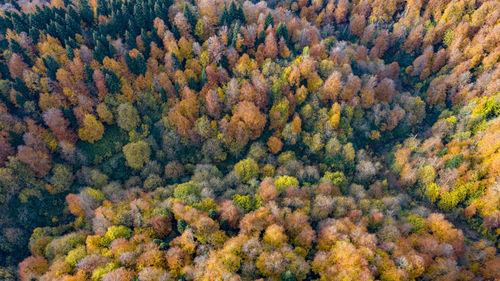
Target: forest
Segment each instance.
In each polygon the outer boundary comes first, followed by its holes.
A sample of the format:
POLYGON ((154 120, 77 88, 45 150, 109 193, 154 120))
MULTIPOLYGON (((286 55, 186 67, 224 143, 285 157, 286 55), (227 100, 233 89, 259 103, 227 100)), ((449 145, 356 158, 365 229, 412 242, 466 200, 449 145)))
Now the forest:
POLYGON ((0 281, 101 281, 226 280, 293 281, 500 280, 500 1, 494 0, 118 0, 4 0, 0 8, 0 281))

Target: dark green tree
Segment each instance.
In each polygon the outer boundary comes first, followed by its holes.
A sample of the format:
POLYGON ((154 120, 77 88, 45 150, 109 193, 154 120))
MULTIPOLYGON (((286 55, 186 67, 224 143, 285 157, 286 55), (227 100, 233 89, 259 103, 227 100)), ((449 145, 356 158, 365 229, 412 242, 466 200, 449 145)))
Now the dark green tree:
POLYGON ((131 57, 127 52, 124 57, 126 63, 128 67, 131 72, 137 75, 145 75, 147 68, 146 63, 143 56, 139 53, 135 58, 131 57))
POLYGON ((265 18, 265 29, 266 27, 266 30, 269 25, 271 26, 274 26, 274 20, 270 12, 269 11, 265 18))
POLYGON ((242 8, 241 5, 238 8, 237 12, 237 16, 239 20, 240 20, 242 24, 246 24, 246 17, 242 8))
POLYGON ((89 5, 87 0, 79 0, 77 6, 77 11, 80 16, 81 20, 89 26, 91 26, 93 25, 94 17, 94 13, 89 5))
POLYGON ((297 279, 295 275, 292 271, 288 270, 284 272, 281 276, 281 280, 284 281, 297 281, 297 279))
POLYGON ((265 30, 261 30, 261 31, 258 36, 257 41, 257 45, 264 43, 265 39, 265 30))
POLYGON ((231 2, 229 10, 229 21, 230 23, 236 20, 238 20, 238 13, 236 5, 234 1, 232 2, 231 2))
POLYGON ((130 49, 132 49, 137 48, 136 39, 136 38, 132 33, 127 30, 125 33, 125 40, 130 49))
POLYGON ((289 43, 290 37, 289 38, 289 33, 286 25, 282 23, 280 23, 277 28, 276 36, 279 42, 282 36, 286 42, 289 43))
POLYGON ((47 76, 53 80, 56 80, 56 75, 57 71, 60 67, 56 60, 53 59, 52 56, 49 55, 42 58, 42 59, 47 70, 47 76))
POLYGON ((135 26, 137 29, 141 29, 145 27, 146 25, 146 20, 144 14, 142 3, 142 1, 137 1, 135 6, 134 7, 134 11, 133 18, 135 21, 135 26))
POLYGON ((187 20, 190 25, 191 25, 192 29, 196 26, 197 20, 196 16, 194 15, 192 11, 187 4, 184 4, 183 13, 187 20))
POLYGON ((118 76, 111 70, 104 68, 103 67, 103 72, 105 76, 106 84, 106 86, 111 93, 119 93, 121 88, 121 82, 118 76))
POLYGON ((229 20, 229 14, 227 10, 226 6, 225 6, 222 13, 220 18, 219 23, 220 26, 224 26, 227 25, 227 24, 229 20))

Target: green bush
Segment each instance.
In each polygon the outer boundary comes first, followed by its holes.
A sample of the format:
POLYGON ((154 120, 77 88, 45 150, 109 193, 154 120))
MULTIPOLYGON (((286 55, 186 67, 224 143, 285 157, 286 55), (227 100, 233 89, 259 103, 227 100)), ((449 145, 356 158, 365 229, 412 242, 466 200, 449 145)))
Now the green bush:
POLYGON ((274 183, 279 193, 282 193, 287 187, 292 186, 299 186, 299 181, 294 177, 293 177, 285 175, 277 178, 274 183))
POLYGON ((445 164, 445 169, 453 169, 458 167, 463 161, 463 155, 461 154, 459 154, 448 160, 445 164))
POLYGON ((190 181, 191 182, 181 183, 183 184, 178 184, 174 191, 174 197, 183 200, 185 200, 189 198, 187 197, 194 196, 198 197, 199 196, 201 192, 201 188, 196 184, 194 182, 190 181))
POLYGON ((234 171, 238 177, 242 182, 246 183, 252 179, 257 177, 259 172, 259 168, 257 164, 254 159, 248 158, 250 159, 246 159, 242 160, 235 164, 234 169, 234 171))

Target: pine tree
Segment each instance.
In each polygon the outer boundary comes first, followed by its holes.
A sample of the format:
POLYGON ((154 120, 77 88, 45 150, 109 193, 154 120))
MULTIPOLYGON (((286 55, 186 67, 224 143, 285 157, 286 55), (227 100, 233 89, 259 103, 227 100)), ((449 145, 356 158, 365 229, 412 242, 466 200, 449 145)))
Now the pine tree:
POLYGON ((141 52, 143 53, 145 58, 149 58, 151 49, 151 36, 149 36, 145 29, 142 29, 141 32, 141 38, 143 42, 144 50, 141 52))
POLYGON ((146 18, 145 20, 144 13, 142 3, 142 1, 138 1, 136 5, 134 7, 134 12, 135 26, 137 29, 141 29, 145 27, 146 23, 146 18))
POLYGON ((108 89, 110 93, 119 93, 121 88, 121 82, 118 76, 111 70, 104 68, 103 69, 103 73, 105 74, 106 86, 108 89))
POLYGON ((197 20, 195 16, 187 4, 184 4, 183 13, 186 18, 188 22, 191 26, 193 28, 196 26, 197 20))
POLYGON ((188 80, 188 84, 189 88, 193 89, 194 90, 198 91, 199 90, 198 86, 199 88, 198 84, 194 78, 195 77, 190 76, 188 80))
POLYGON ((235 1, 231 2, 229 12, 229 22, 231 23, 236 20, 238 20, 238 13, 235 2, 233 2, 235 1))
POLYGON ((289 270, 285 271, 281 276, 281 280, 284 281, 297 281, 297 279, 294 273, 289 270))
POLYGON ((271 26, 274 26, 274 20, 270 12, 268 12, 267 16, 266 14, 265 23, 265 29, 266 27, 266 30, 269 25, 271 26))
POLYGON ((199 83, 200 84, 200 88, 203 88, 204 85, 207 81, 207 77, 205 69, 203 69, 199 83))
MULTIPOLYGON (((35 28, 31 27, 33 28, 30 28, 29 33, 30 37, 33 39, 33 43, 36 44, 38 41, 40 33, 39 29, 35 28)), ((2 25, 1 21, 0 24, 1 25, 2 25)))
POLYGON ((133 49, 137 48, 136 39, 136 38, 131 32, 127 31, 125 33, 125 40, 127 44, 129 47, 129 49, 133 49))
POLYGON ((143 75, 145 75, 147 70, 147 67, 146 62, 142 54, 138 54, 136 58, 136 65, 137 63, 138 72, 143 75))
POLYGON ((261 31, 258 36, 257 41, 257 45, 264 43, 265 39, 265 30, 261 30, 261 31))
POLYGON ((81 18, 81 20, 89 26, 92 26, 94 21, 94 13, 92 10, 92 9, 86 0, 79 0, 78 4, 77 5, 77 11, 81 18))
POLYGON ((246 24, 246 17, 242 8, 241 5, 240 5, 237 11, 237 15, 239 20, 240 20, 243 25, 246 24))
POLYGON ((226 5, 223 10, 222 15, 221 15, 219 24, 220 26, 224 26, 228 24, 227 23, 229 19, 229 14, 227 10, 226 5))
POLYGON ((96 10, 98 15, 102 15, 107 16, 108 14, 108 9, 107 4, 105 0, 98 0, 97 3, 97 8, 96 10))
POLYGON ((107 56, 108 56, 109 48, 103 44, 101 40, 98 40, 96 44, 96 46, 93 53, 94 55, 94 57, 97 61, 102 62, 103 59, 107 56))
POLYGON ((277 39, 280 40, 282 36, 287 43, 288 44, 290 39, 287 27, 285 24, 281 23, 278 26, 276 34, 277 39))
POLYGON ((49 55, 42 58, 42 59, 47 70, 47 76, 53 80, 56 80, 56 73, 60 66, 59 65, 52 57, 52 56, 49 55))

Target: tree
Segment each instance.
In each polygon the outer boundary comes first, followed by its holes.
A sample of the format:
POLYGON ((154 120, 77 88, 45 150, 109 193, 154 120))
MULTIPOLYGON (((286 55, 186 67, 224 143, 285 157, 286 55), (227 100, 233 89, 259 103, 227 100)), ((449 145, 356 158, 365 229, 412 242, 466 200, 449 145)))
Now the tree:
POLYGON ((123 103, 118 106, 117 112, 118 114, 117 119, 117 123, 119 127, 126 131, 131 131, 136 129, 140 122, 141 121, 137 110, 132 104, 128 103, 123 103))
POLYGON ((177 185, 174 191, 174 197, 183 200, 193 201, 199 197, 201 192, 201 188, 195 183, 191 181, 189 182, 183 183, 177 185))
POLYGON ((23 261, 19 265, 19 276, 22 281, 28 281, 34 279, 36 279, 45 273, 49 269, 49 265, 47 260, 43 257, 39 256, 30 256, 23 261))
POLYGON ((339 2, 338 0, 337 6, 335 10, 335 19, 337 24, 340 24, 346 21, 346 18, 350 8, 350 2, 347 0, 340 0, 339 2))
POLYGON ((10 75, 13 79, 18 78, 23 78, 23 71, 28 68, 28 65, 24 62, 22 57, 16 53, 15 53, 11 55, 8 66, 10 74, 10 75))
POLYGON ((265 18, 265 26, 266 30, 269 26, 273 27, 274 25, 274 19, 270 12, 268 12, 265 18))
POLYGON ((23 145, 18 147, 17 155, 18 159, 25 163, 29 165, 31 169, 38 177, 42 177, 48 174, 50 170, 51 166, 50 156, 38 149, 36 150, 29 146, 23 145))
POLYGON ((321 89, 320 95, 321 99, 325 102, 330 101, 336 101, 338 96, 340 92, 343 87, 343 83, 341 79, 342 76, 340 72, 336 71, 334 71, 326 80, 322 88, 321 89))
POLYGON ((222 54, 224 50, 224 47, 219 40, 219 38, 215 35, 213 36, 212 36, 206 41, 207 45, 207 51, 209 55, 211 60, 216 63, 218 63, 222 57, 222 54))
POLYGON ((285 229, 281 226, 275 224, 268 226, 264 233, 263 238, 263 242, 268 243, 277 248, 281 247, 280 246, 288 241, 288 238, 285 233, 285 229))
POLYGON ((66 119, 65 119, 61 110, 56 108, 52 108, 43 114, 43 118, 48 127, 49 127, 57 139, 61 142, 66 142, 69 144, 74 144, 78 138, 69 126, 70 122, 66 119))
POLYGON ((95 115, 89 114, 85 114, 84 117, 83 126, 78 130, 78 134, 81 140, 87 141, 91 143, 95 143, 94 142, 99 140, 103 137, 104 131, 104 127, 102 123, 93 116, 95 115))
POLYGON ((149 161, 151 151, 148 143, 142 140, 137 142, 128 144, 123 147, 123 152, 125 156, 127 165, 135 169, 142 169, 145 163, 149 161))
POLYGON ((164 239, 172 230, 172 226, 169 217, 161 216, 163 215, 155 215, 151 220, 152 227, 154 231, 156 236, 160 239, 164 239))
POLYGON ((183 9, 183 13, 186 18, 188 22, 191 26, 193 29, 196 25, 197 20, 196 18, 188 4, 185 3, 183 9))
POLYGON ((258 190, 260 198, 265 202, 271 201, 275 200, 278 196, 278 192, 276 187, 273 182, 272 178, 266 177, 261 183, 258 190))
POLYGON ((353 15, 352 19, 349 24, 349 27, 352 33, 358 37, 362 37, 365 29, 366 23, 366 18, 363 16, 358 14, 354 14, 356 15, 353 15))
POLYGON ((141 53, 134 49, 134 50, 124 55, 125 61, 130 71, 136 75, 145 75, 147 68, 145 60, 141 53))
POLYGON ((419 48, 422 42, 424 30, 424 26, 421 24, 412 29, 408 37, 405 41, 404 46, 403 46, 406 53, 410 53, 414 52, 417 48, 419 48))
POLYGON ((259 168, 257 164, 254 159, 248 158, 250 159, 245 159, 240 161, 234 165, 234 171, 241 181, 245 183, 258 176, 259 168))
POLYGON ((384 78, 377 86, 375 89, 375 96, 377 100, 389 103, 391 103, 393 98, 395 94, 395 88, 394 81, 390 79, 386 78, 384 78))
POLYGON ((278 138, 274 136, 271 136, 268 141, 267 143, 269 151, 274 154, 276 154, 280 152, 283 146, 283 142, 278 138))
POLYGON ((249 140, 253 140, 258 138, 261 134, 263 130, 266 123, 266 116, 260 112, 260 110, 251 102, 243 101, 237 104, 235 114, 231 118, 230 122, 228 126, 228 130, 229 136, 235 140, 239 143, 241 147, 245 146, 249 140))
POLYGON ((91 26, 93 25, 94 17, 94 13, 87 0, 79 0, 77 6, 77 11, 81 18, 87 25, 87 26, 91 26))
POLYGON ((283 23, 280 23, 277 28, 276 35, 277 38, 279 39, 283 38, 287 44, 290 40, 290 38, 287 26, 283 23))
POLYGON ((265 39, 265 51, 264 51, 266 58, 269 58, 273 60, 276 59, 278 52, 278 47, 277 43, 276 38, 272 29, 268 29, 268 33, 265 39))
POLYGON ((285 270, 285 259, 281 253, 277 251, 271 252, 264 252, 257 258, 256 265, 262 275, 270 277, 274 279, 278 279, 285 270))
POLYGON ((221 26, 226 26, 229 21, 230 23, 229 13, 227 9, 226 5, 225 5, 221 15, 220 17, 219 24, 221 26))
POLYGON ((98 113, 99 119, 106 123, 110 125, 114 123, 113 116, 112 112, 109 110, 105 103, 99 103, 97 107, 96 108, 96 112, 98 113))
POLYGON ((58 164, 57 164, 53 167, 52 171, 52 175, 50 179, 50 181, 52 188, 53 188, 51 193, 59 193, 69 191, 74 179, 73 173, 70 167, 66 165, 58 164))

